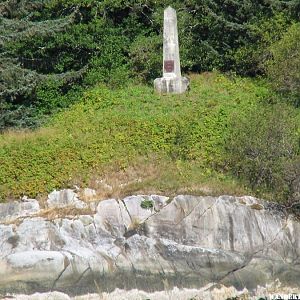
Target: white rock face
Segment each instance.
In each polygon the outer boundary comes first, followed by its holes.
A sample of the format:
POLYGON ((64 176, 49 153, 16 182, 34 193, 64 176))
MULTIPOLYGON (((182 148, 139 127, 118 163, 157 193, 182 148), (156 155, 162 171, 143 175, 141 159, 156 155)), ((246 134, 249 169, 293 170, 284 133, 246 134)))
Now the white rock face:
POLYGON ((71 206, 73 206, 79 209, 82 209, 87 207, 87 206, 83 201, 79 200, 77 195, 73 190, 69 189, 63 189, 65 190, 58 191, 54 191, 48 195, 47 203, 49 208, 61 208, 71 206))
MULTIPOLYGON (((146 291, 163 290, 168 286, 200 289, 210 284, 221 284, 225 286, 232 286, 237 290, 253 290, 260 286, 264 286, 279 279, 284 286, 300 288, 300 224, 270 204, 251 197, 233 197, 229 196, 213 197, 178 196, 173 199, 161 196, 151 195, 127 197, 121 200, 111 199, 93 203, 97 210, 91 215, 85 214, 51 220, 36 216, 28 216, 10 224, 1 220, 0 227, 0 294, 45 292, 56 290, 75 295, 112 291, 116 288, 127 289, 137 289, 146 291), (144 202, 153 204, 145 208, 141 207, 144 202)), ((60 207, 59 198, 63 205, 74 206, 81 202, 76 193, 69 190, 50 194, 48 200, 49 206, 60 207)), ((12 208, 13 215, 18 208, 12 208)), ((14 203, 17 207, 22 204, 14 203)))
POLYGON ((0 203, 0 223, 8 222, 14 219, 28 216, 33 215, 39 211, 40 207, 38 201, 34 199, 30 199, 24 198, 25 199, 21 202, 17 202, 17 201, 6 203, 0 203))
POLYGON ((54 274, 59 275, 61 271, 64 267, 64 255, 57 251, 42 251, 33 250, 29 251, 26 251, 14 253, 7 256, 5 262, 0 270, 0 277, 4 279, 1 281, 9 283, 12 281, 21 280, 27 277, 29 272, 31 281, 45 281, 52 280, 54 274))

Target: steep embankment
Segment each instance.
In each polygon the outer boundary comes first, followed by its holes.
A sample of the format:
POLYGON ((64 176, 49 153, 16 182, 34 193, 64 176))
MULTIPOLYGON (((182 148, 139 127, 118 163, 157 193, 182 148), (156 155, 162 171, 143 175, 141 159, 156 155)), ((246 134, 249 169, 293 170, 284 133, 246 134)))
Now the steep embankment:
POLYGON ((212 197, 178 196, 171 198, 160 196, 133 196, 118 200, 112 199, 99 202, 94 191, 86 190, 78 194, 70 190, 51 193, 47 200, 45 209, 41 209, 36 200, 25 199, 19 203, 0 204, 0 294, 59 290, 73 295, 91 292, 109 292, 116 288, 131 289, 136 288, 148 291, 158 291, 174 287, 199 288, 206 286, 208 290, 221 285, 232 286, 239 290, 246 288, 250 291, 279 280, 283 286, 300 289, 299 247, 300 224, 273 204, 250 197, 234 197, 230 196, 212 197))
POLYGON ((35 197, 40 194, 45 194, 55 189, 76 185, 83 186, 90 186, 103 191, 103 179, 107 179, 109 184, 117 189, 105 194, 104 197, 120 193, 131 193, 137 191, 149 192, 158 191, 165 193, 175 192, 183 187, 187 189, 179 192, 205 192, 219 194, 240 193, 240 188, 233 180, 216 171, 223 164, 224 154, 224 145, 232 119, 239 115, 247 115, 249 110, 268 94, 268 90, 250 80, 236 77, 228 78, 215 72, 192 76, 190 93, 177 96, 161 96, 154 94, 152 87, 132 85, 122 89, 113 91, 101 85, 86 92, 81 102, 70 109, 57 115, 45 128, 32 132, 10 132, 0 135, 0 201, 24 195, 35 197))

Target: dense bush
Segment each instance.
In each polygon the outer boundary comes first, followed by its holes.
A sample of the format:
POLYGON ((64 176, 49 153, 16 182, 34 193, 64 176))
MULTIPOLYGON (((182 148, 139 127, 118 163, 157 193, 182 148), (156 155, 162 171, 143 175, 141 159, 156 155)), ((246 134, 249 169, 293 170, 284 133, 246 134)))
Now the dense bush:
POLYGON ((158 55, 162 52, 162 48, 161 37, 157 35, 153 35, 149 37, 140 36, 131 44, 129 55, 130 59, 130 63, 133 71, 139 79, 145 82, 149 82, 153 78, 161 77, 162 67, 162 55, 158 55))
POLYGON ((277 43, 273 44, 271 48, 272 58, 268 63, 268 74, 276 90, 284 94, 285 97, 290 97, 296 105, 300 106, 300 37, 300 22, 292 25, 286 34, 277 43))
POLYGON ((228 159, 231 171, 237 176, 249 182, 252 188, 258 192, 272 191, 280 199, 292 199, 297 191, 298 187, 297 178, 299 171, 295 162, 299 159, 299 133, 300 115, 296 113, 293 109, 285 104, 270 105, 260 104, 254 107, 246 114, 241 114, 237 116, 232 120, 231 131, 226 147, 228 152, 228 159))
POLYGON ((298 210, 298 215, 300 212, 300 157, 299 155, 294 159, 292 160, 284 166, 284 179, 285 189, 283 190, 285 193, 285 198, 287 201, 287 205, 294 209, 298 210))
POLYGON ((286 31, 290 24, 290 19, 287 15, 282 13, 278 13, 271 18, 263 18, 253 23, 249 24, 249 31, 251 34, 252 43, 248 43, 240 47, 235 51, 232 52, 233 61, 233 69, 238 73, 244 75, 250 76, 261 75, 265 75, 266 71, 266 65, 272 55, 270 50, 270 46, 281 38, 286 31))

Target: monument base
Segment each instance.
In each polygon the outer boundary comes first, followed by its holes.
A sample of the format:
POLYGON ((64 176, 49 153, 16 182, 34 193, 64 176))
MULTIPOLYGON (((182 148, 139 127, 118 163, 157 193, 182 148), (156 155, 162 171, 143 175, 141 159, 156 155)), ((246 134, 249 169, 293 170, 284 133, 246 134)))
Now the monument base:
POLYGON ((173 77, 167 78, 169 77, 165 77, 161 78, 156 78, 154 81, 154 87, 156 91, 162 94, 168 94, 166 93, 175 94, 180 94, 185 92, 188 88, 189 84, 189 80, 185 77, 173 77))

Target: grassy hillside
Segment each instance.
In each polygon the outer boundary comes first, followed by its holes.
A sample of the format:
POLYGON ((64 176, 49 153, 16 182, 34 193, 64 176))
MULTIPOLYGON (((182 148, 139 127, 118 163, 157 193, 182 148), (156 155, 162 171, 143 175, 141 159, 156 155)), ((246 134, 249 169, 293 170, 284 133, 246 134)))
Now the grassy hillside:
POLYGON ((0 136, 0 196, 2 200, 26 195, 36 197, 57 188, 77 185, 94 187, 103 192, 105 182, 113 186, 112 191, 108 190, 104 196, 138 191, 171 193, 175 192, 220 193, 245 193, 243 186, 223 173, 226 169, 225 154, 225 144, 236 116, 246 115, 270 94, 266 86, 238 77, 229 78, 215 72, 191 76, 191 90, 188 94, 173 96, 164 96, 156 95, 151 87, 140 85, 132 85, 116 90, 111 90, 102 85, 96 87, 86 92, 82 100, 70 109, 55 116, 45 127, 35 131, 7 132, 0 136))

